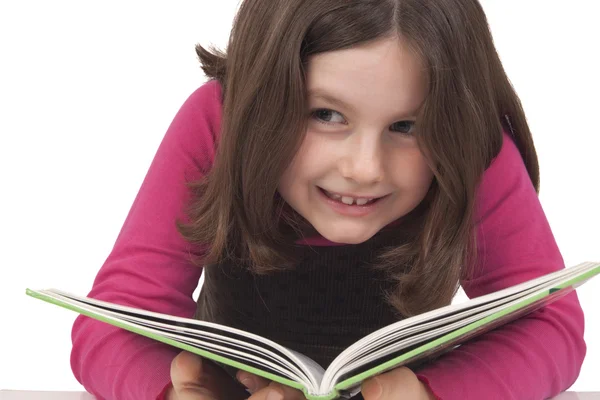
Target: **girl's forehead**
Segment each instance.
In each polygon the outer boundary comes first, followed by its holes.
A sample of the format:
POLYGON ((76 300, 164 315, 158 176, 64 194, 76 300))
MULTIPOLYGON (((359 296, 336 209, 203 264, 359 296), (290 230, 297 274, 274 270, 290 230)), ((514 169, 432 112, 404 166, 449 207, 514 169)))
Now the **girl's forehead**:
POLYGON ((420 58, 411 51, 398 39, 383 39, 374 42, 346 49, 317 54, 309 58, 307 68, 307 91, 309 96, 340 104, 350 109, 376 103, 380 107, 390 107, 391 112, 411 114, 421 105, 428 90, 427 77, 420 58))
POLYGON ((346 49, 320 53, 312 56, 308 59, 307 70, 307 78, 310 83, 321 83, 321 81, 342 81, 346 84, 354 81, 363 84, 392 83, 407 83, 416 79, 423 80, 427 77, 426 70, 420 57, 413 52, 398 39, 380 39, 380 40, 346 49))

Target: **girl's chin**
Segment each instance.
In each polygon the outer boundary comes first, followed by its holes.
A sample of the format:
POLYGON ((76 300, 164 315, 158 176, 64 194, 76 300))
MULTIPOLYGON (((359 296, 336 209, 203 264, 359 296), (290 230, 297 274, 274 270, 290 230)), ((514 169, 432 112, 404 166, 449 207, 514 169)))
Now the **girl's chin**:
POLYGON ((352 231, 352 229, 343 229, 335 230, 329 229, 332 227, 324 227, 324 229, 317 229, 320 235, 328 241, 340 244, 359 244, 367 241, 373 237, 377 233, 378 229, 372 232, 370 231, 357 232, 355 227, 352 231), (353 231, 353 235, 348 233, 353 231))

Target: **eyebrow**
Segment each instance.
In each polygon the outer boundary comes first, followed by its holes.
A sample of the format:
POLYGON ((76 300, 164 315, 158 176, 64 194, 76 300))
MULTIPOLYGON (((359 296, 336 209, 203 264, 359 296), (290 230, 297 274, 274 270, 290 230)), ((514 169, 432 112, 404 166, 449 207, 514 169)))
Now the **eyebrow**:
MULTIPOLYGON (((321 89, 313 89, 308 91, 308 97, 319 98, 329 103, 338 107, 344 108, 352 112, 356 112, 356 108, 348 103, 329 94, 321 89)), ((398 118, 403 118, 416 119, 418 111, 420 106, 412 112, 407 114, 403 113, 399 113, 401 116, 398 118)))

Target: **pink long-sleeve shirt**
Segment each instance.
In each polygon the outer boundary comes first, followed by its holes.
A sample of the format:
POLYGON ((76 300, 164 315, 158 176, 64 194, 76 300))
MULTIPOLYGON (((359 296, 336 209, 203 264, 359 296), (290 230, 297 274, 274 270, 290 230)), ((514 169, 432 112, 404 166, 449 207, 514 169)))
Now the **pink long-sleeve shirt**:
MULTIPOLYGON (((175 219, 181 218, 190 196, 185 183, 198 177, 212 166, 222 113, 221 89, 217 81, 209 81, 190 95, 173 120, 155 156, 110 254, 98 273, 89 296, 95 298, 149 310, 191 318, 197 307, 192 295, 201 277, 201 269, 189 263, 190 252, 200 252, 185 241, 176 230, 175 219)), ((572 293, 560 300, 513 323, 486 334, 446 355, 420 372, 419 376, 441 399, 542 399, 551 397, 568 388, 578 376, 586 351, 583 335, 584 319, 576 294, 572 293)), ((477 219, 478 261, 471 279, 461 282, 466 295, 476 297, 563 268, 563 261, 548 223, 519 153, 506 133, 502 149, 485 173, 479 189, 477 219)), ((178 349, 80 315, 73 325, 71 364, 75 376, 85 389, 100 399, 157 399, 170 383, 170 365, 178 349)), ((321 238, 311 244, 329 244, 321 238)))

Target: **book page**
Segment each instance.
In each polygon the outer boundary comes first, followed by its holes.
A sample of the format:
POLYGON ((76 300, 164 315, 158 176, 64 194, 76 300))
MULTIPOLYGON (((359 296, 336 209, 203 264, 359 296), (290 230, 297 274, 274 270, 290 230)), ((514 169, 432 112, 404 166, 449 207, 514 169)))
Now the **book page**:
POLYGON ((416 344, 434 340, 440 336, 464 327, 513 307, 520 308, 525 307, 530 299, 538 295, 547 296, 550 290, 556 290, 564 284, 573 285, 578 285, 584 280, 600 272, 600 263, 583 263, 575 267, 564 269, 540 278, 535 279, 495 293, 467 301, 459 305, 452 305, 413 317, 385 327, 358 341, 343 352, 333 361, 327 370, 323 379, 322 387, 332 385, 340 375, 347 373, 349 369, 354 369, 377 360, 378 363, 390 353, 398 352, 416 344))
POLYGON ((319 384, 321 375, 315 369, 313 360, 305 366, 306 356, 298 357, 298 353, 253 334, 220 325, 207 322, 165 315, 88 298, 84 298, 54 289, 36 291, 28 289, 27 294, 102 321, 192 352, 219 362, 230 365, 287 385, 301 389, 315 391, 319 384))

